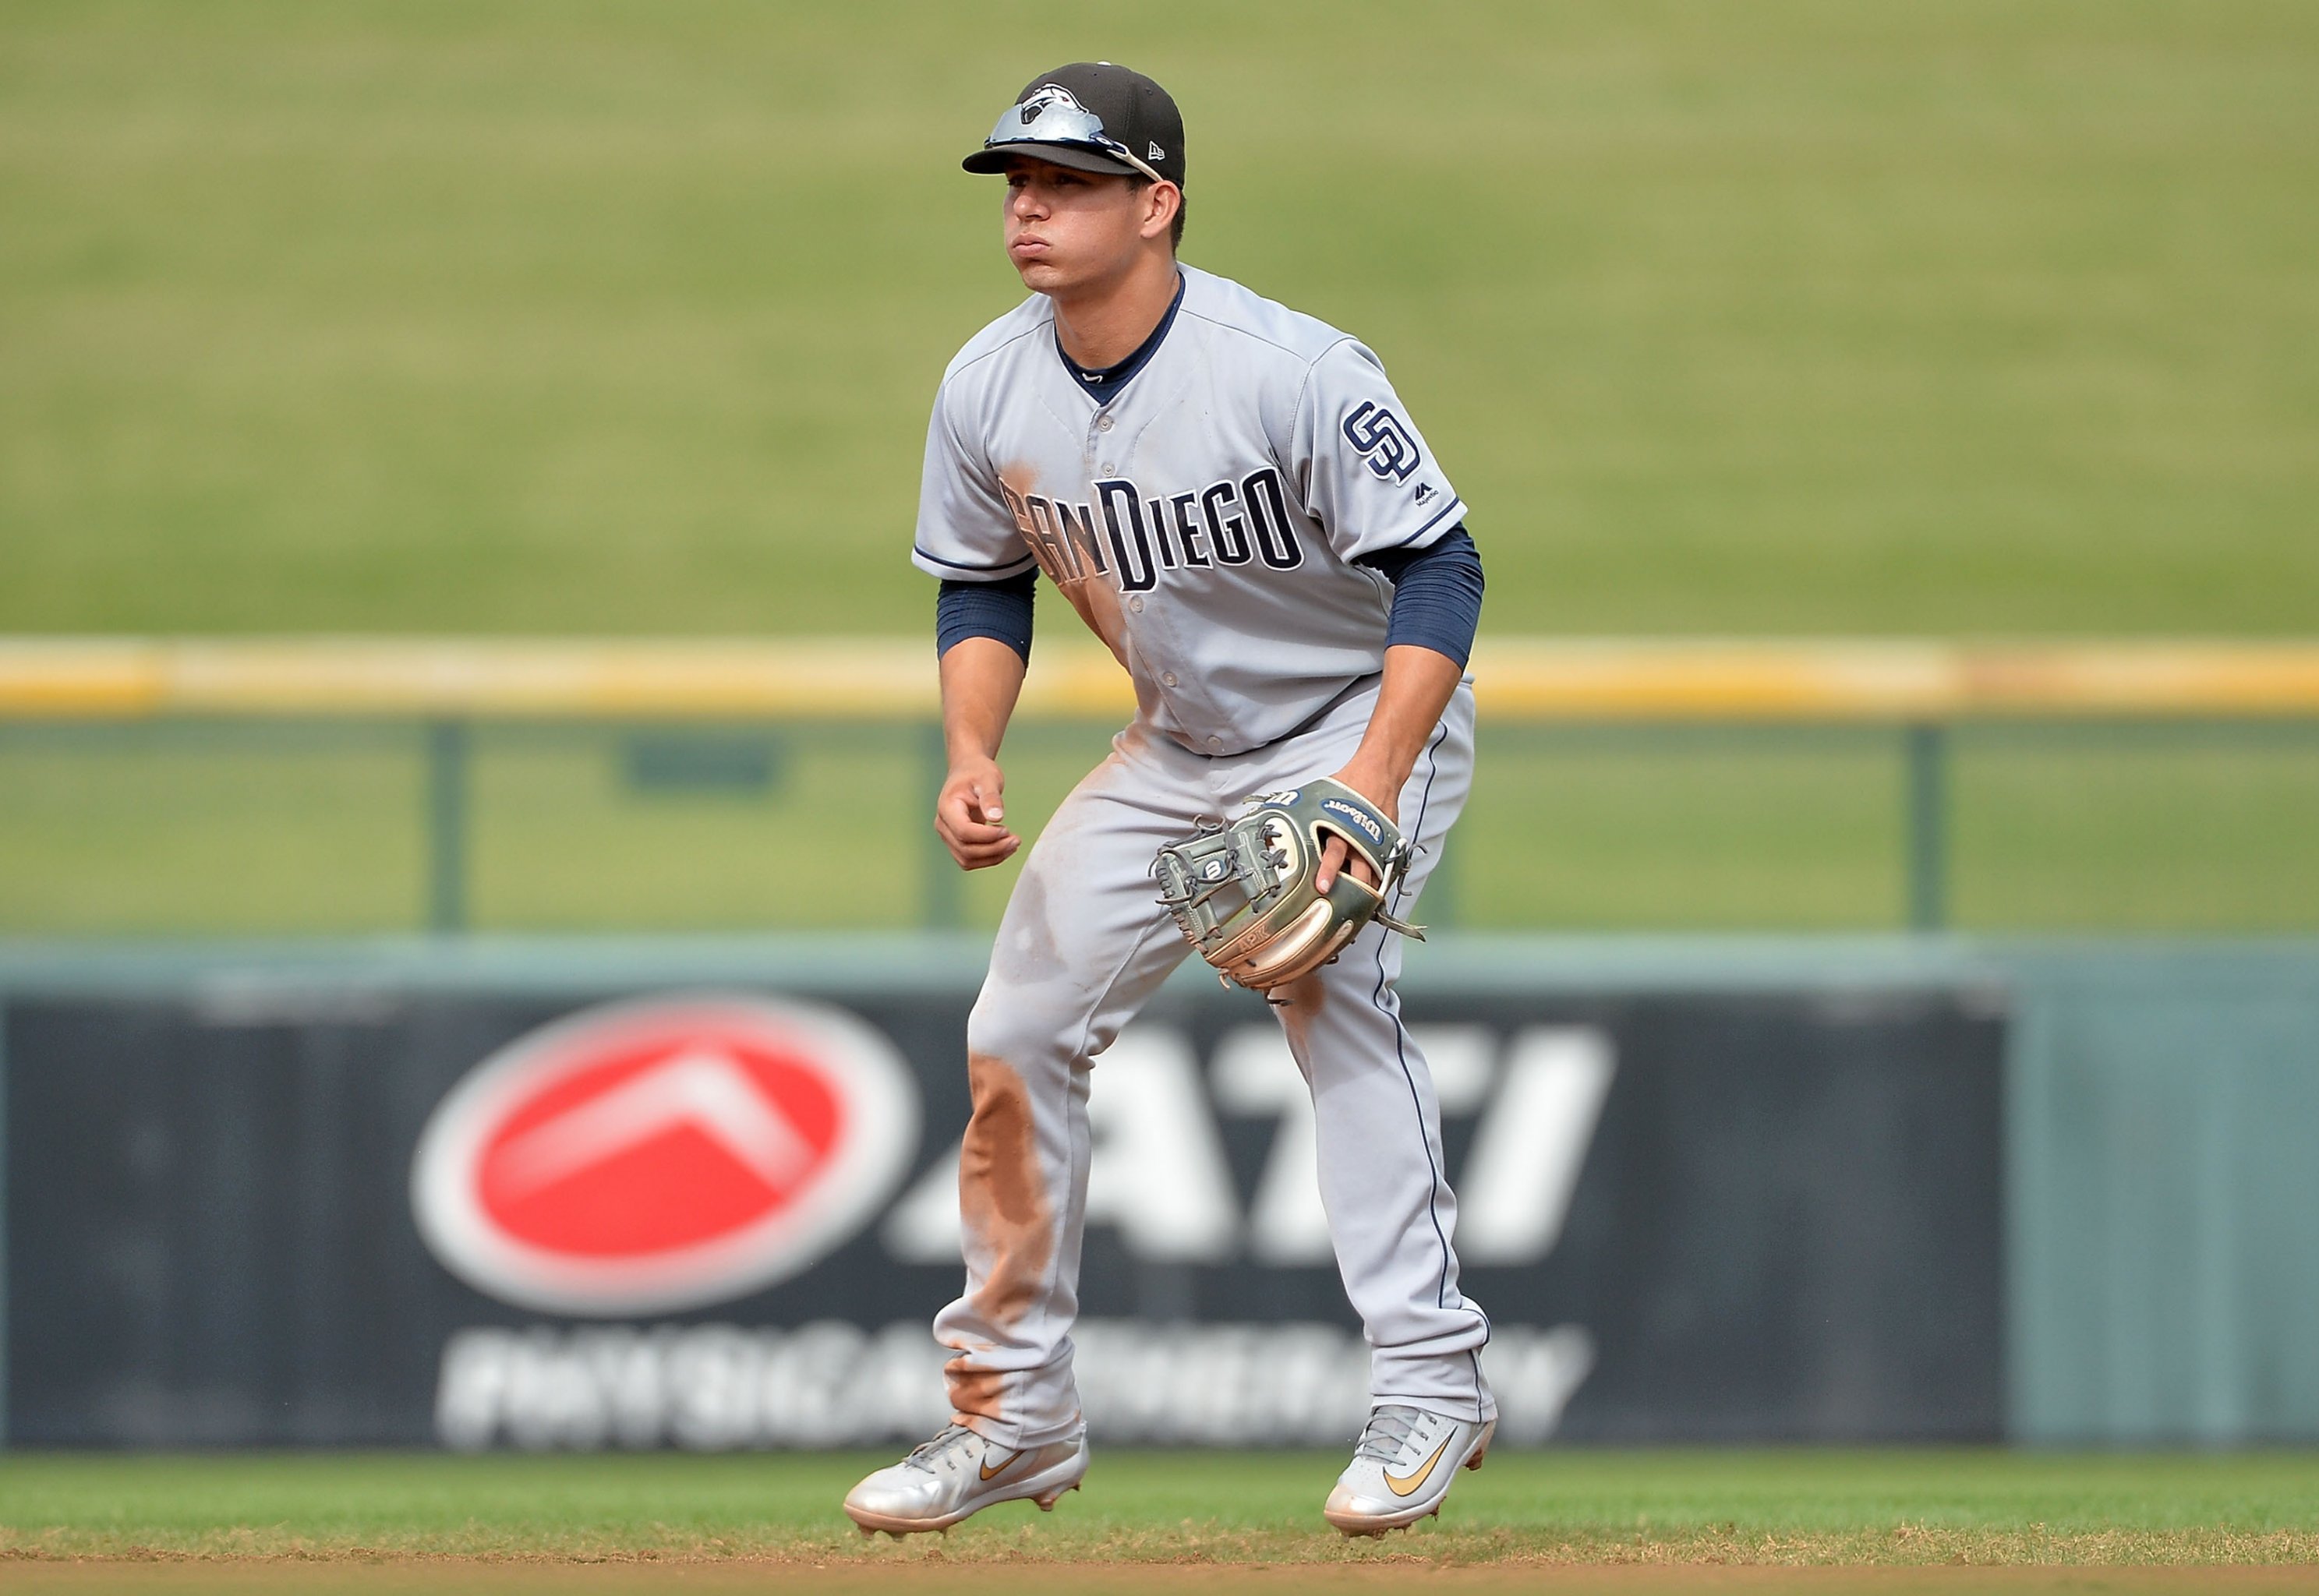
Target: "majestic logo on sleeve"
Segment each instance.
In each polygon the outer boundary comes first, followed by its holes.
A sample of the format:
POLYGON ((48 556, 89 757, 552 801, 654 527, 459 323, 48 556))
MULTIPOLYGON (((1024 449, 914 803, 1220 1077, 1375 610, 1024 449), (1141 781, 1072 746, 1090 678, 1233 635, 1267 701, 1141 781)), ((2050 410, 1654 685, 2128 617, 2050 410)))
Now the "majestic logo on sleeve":
POLYGON ((1114 477, 1093 483, 1096 503, 1074 505, 1024 492, 1003 482, 999 489, 1040 567, 1059 584, 1082 580, 1090 573, 1115 573, 1119 589, 1131 593, 1155 588, 1163 571, 1255 564, 1278 571, 1296 570, 1306 558, 1278 472, 1268 465, 1237 480, 1223 479, 1193 492, 1146 497, 1132 480, 1114 477))
POLYGON ((1421 455, 1413 434, 1394 413, 1365 400, 1347 416, 1341 426, 1342 434, 1357 453, 1365 457, 1369 470, 1381 481, 1405 481, 1419 465, 1421 455))

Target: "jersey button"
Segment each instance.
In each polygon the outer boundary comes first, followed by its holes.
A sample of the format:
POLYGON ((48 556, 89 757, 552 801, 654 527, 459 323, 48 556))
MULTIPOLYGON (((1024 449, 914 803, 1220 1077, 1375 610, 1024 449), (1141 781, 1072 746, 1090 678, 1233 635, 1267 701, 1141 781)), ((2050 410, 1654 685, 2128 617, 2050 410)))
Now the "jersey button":
POLYGON ((1222 736, 1211 735, 1207 739, 1207 744, 1212 750, 1220 750, 1222 746, 1222 736))
POLYGON ((1141 613, 1144 608, 1143 599, 1140 595, 1132 597, 1128 602, 1128 609, 1134 613, 1141 613))
POLYGON ((1107 432, 1111 430, 1114 425, 1113 418, 1108 414, 1104 414, 1097 417, 1096 423, 1096 430, 1103 432, 1107 432))
POLYGON ((1172 689, 1178 685, 1178 680, 1174 672, 1163 672, 1161 679, 1162 684, 1172 689))
POLYGON ((1116 467, 1112 462, 1104 462, 1100 467, 1101 473, 1107 478, 1116 476, 1116 467))

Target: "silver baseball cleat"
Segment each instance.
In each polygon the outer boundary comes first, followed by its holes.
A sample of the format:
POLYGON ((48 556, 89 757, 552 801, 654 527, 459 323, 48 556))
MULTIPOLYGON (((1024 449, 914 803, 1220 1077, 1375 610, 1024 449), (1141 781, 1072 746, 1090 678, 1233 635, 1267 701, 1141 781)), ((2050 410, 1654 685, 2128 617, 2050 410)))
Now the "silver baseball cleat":
POLYGON ((1495 1420, 1475 1424, 1399 1404, 1374 1409, 1352 1459, 1328 1498, 1322 1513, 1330 1523, 1349 1536, 1379 1535, 1438 1513, 1459 1469, 1479 1469, 1495 1431, 1495 1420))
POLYGON ((952 1423, 898 1463, 866 1476, 845 1496, 844 1510, 867 1537, 882 1530, 894 1535, 944 1530, 984 1508, 1007 1501, 1030 1500, 1050 1511, 1065 1492, 1078 1489, 1089 1462, 1084 1426, 1068 1438, 1019 1451, 995 1445, 967 1427, 952 1423))

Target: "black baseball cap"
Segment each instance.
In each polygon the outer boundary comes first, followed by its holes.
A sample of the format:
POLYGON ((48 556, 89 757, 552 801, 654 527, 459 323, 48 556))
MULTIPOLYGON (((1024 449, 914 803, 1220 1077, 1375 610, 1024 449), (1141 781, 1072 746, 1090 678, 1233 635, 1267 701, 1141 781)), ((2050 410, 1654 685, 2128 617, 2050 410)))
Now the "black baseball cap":
POLYGON ((1034 78, 1003 115, 983 148, 964 158, 961 167, 970 173, 1004 173, 1010 155, 1027 155, 1079 170, 1162 179, 1183 187, 1185 167, 1182 118, 1171 96, 1150 77, 1105 61, 1069 64, 1034 78))

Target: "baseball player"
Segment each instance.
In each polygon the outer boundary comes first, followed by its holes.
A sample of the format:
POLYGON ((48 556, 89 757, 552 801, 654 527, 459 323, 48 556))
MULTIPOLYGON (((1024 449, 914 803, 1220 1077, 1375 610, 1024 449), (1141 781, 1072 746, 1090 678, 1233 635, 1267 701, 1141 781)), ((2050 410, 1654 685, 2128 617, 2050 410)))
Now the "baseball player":
MULTIPOLYGON (((1075 63, 1034 79, 963 167, 1005 177, 1004 243, 1031 297, 970 339, 943 374, 929 426, 914 560, 941 582, 936 623, 949 769, 934 825, 963 870, 995 866, 1015 852, 997 755, 1027 667, 1037 576, 1051 580, 1132 678, 1139 708, 1105 758, 1060 806, 1029 856, 1006 911, 967 1035, 972 1107, 960 1168, 966 1290, 937 1316, 952 1421, 903 1461, 862 1479, 844 1504, 864 1532, 942 1529, 997 1501, 1031 1498, 1046 1509, 1082 1481, 1089 1458, 1071 1361, 1090 1143, 1087 1106, 1105 1050, 1187 951, 1152 885, 1154 852, 1271 792, 1334 778, 1414 846, 1384 907, 1406 914, 1469 790, 1474 708, 1464 671, 1481 604, 1482 573, 1459 498, 1370 351, 1344 333, 1176 259, 1184 223, 1185 133, 1175 103, 1149 77, 1107 63, 1075 63)), ((1371 1344, 1372 1412, 1323 1513, 1348 1534, 1375 1534, 1437 1511, 1459 1468, 1480 1465, 1496 1416, 1478 1357, 1490 1321, 1460 1291, 1435 1092, 1398 1009, 1399 936, 1370 922, 1333 961, 1268 993, 1315 1105, 1322 1192, 1342 1280, 1371 1344)), ((1336 841, 1319 855, 1314 888, 1378 874, 1336 841)))

